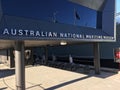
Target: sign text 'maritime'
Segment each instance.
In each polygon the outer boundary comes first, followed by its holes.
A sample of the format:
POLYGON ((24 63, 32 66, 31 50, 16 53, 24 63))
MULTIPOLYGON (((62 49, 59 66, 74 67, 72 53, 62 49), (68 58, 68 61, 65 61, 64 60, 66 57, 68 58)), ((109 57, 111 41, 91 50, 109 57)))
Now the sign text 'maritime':
POLYGON ((88 39, 91 40, 89 39, 93 40, 91 39, 100 40, 107 39, 112 40, 115 38, 110 36, 96 35, 92 35, 80 33, 76 33, 66 32, 59 32, 47 31, 41 30, 43 31, 38 30, 34 30, 22 29, 17 29, 13 28, 9 29, 8 28, 4 28, 2 32, 2 36, 5 36, 12 37, 10 36, 14 37, 12 36, 17 37, 15 36, 20 37, 22 36, 25 40, 27 36, 28 37, 32 39, 35 37, 36 39, 36 37, 40 39, 43 38, 41 39, 45 38, 49 38, 47 39, 51 38, 58 39, 56 38, 64 39, 62 38, 67 39, 84 39, 84 40, 88 39))

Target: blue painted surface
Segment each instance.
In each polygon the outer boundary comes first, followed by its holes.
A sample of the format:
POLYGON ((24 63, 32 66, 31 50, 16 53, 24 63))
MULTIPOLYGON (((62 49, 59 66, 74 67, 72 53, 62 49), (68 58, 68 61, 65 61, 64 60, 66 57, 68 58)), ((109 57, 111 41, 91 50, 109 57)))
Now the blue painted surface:
POLYGON ((57 22, 62 23, 70 24, 74 24, 75 17, 74 13, 74 9, 76 10, 80 17, 80 20, 76 20, 76 25, 83 26, 96 27, 96 11, 93 10, 79 5, 71 2, 68 0, 2 0, 2 2, 3 12, 8 15, 23 17, 37 19, 47 21, 53 21, 54 16, 55 14, 55 17, 57 21, 57 22))
MULTIPOLYGON (((71 2, 68 0, 16 0, 9 0, 11 1, 5 0, 1 0, 2 10, 3 14, 0 22, 0 38, 2 39, 6 39, 17 40, 15 39, 22 40, 39 40, 44 39, 44 40, 48 39, 55 40, 61 39, 64 40, 68 40, 87 41, 113 41, 115 40, 113 27, 115 25, 112 25, 108 28, 112 27, 109 32, 113 33, 112 35, 106 32, 109 29, 102 30, 102 28, 98 29, 98 27, 96 30, 96 11, 93 10, 79 5, 71 2), (75 20, 75 16, 75 11, 76 11, 80 18, 80 20, 75 20), (53 22, 53 20, 55 20, 58 22, 53 22), (74 21, 75 21, 75 25, 74 26, 74 21)), ((113 23, 110 19, 111 24, 113 24, 113 23)), ((107 10, 108 8, 109 7, 105 8, 107 10)), ((114 19, 111 15, 112 19, 114 19)))
MULTIPOLYGON (((1 30, 0 31, 1 36, 0 37, 4 39, 23 39, 21 40, 30 39, 34 39, 32 40, 39 39, 69 39, 82 40, 86 39, 90 40, 94 39, 103 40, 105 35, 106 37, 107 35, 107 34, 103 32, 99 29, 92 28, 88 27, 83 27, 71 25, 66 24, 54 23, 41 21, 32 19, 28 19, 19 17, 9 16, 4 16, 4 17, 1 22, 2 22, 1 26, 0 27, 1 30)), ((114 38, 110 38, 110 40, 112 39, 114 38)))

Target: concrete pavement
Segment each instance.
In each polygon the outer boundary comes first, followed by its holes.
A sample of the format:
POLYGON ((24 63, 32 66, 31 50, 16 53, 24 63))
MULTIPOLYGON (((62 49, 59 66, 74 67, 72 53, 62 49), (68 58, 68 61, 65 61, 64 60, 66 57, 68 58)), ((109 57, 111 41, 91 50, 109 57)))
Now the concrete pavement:
MULTIPOLYGON (((95 75, 93 70, 90 70, 89 74, 86 74, 82 73, 82 69, 78 70, 81 72, 73 72, 65 70, 55 68, 44 66, 29 66, 31 67, 26 67, 26 76, 26 90, 115 90, 120 90, 120 75, 119 73, 115 73, 105 72, 102 71, 100 75, 95 75)), ((15 72, 13 67, 13 69, 9 69, 5 66, 2 64, 0 64, 0 90, 15 90, 15 72)))

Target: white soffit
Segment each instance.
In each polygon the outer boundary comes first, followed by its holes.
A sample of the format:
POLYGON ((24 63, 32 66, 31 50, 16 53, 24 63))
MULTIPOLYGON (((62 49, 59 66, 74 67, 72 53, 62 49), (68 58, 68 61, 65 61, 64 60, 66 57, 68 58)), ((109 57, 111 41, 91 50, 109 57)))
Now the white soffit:
POLYGON ((106 0, 68 0, 74 3, 76 3, 89 8, 99 11, 102 11, 104 7, 105 3, 106 0))

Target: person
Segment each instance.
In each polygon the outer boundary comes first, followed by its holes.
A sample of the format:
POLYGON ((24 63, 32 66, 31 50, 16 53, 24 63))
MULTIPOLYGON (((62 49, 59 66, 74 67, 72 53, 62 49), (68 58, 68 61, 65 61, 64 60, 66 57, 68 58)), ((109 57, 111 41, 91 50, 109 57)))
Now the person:
POLYGON ((39 56, 36 56, 35 61, 36 66, 38 64, 40 64, 39 56))
POLYGON ((41 58, 42 64, 45 64, 45 59, 46 61, 45 55, 42 55, 42 60, 41 58))
POLYGON ((29 51, 28 51, 25 53, 26 63, 28 65, 30 60, 30 56, 31 56, 29 51))
POLYGON ((73 59, 71 55, 69 55, 69 63, 72 64, 73 64, 73 59))
POLYGON ((52 61, 55 62, 56 61, 56 57, 53 53, 52 57, 52 61))
POLYGON ((33 55, 33 65, 32 63, 33 67, 36 63, 36 55, 33 55))

